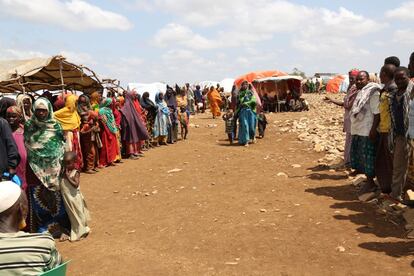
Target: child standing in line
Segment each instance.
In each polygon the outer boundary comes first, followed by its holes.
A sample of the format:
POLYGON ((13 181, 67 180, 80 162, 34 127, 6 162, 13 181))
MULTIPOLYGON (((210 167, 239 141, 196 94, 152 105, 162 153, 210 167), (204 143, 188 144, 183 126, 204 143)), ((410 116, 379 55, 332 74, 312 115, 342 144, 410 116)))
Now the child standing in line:
POLYGON ((90 219, 89 213, 83 196, 79 189, 80 181, 80 172, 75 167, 76 153, 72 151, 73 152, 66 152, 64 156, 64 171, 63 169, 60 185, 61 192, 63 199, 65 208, 67 212, 71 225, 70 241, 78 241, 84 238, 89 234, 90 230, 88 226, 88 222, 90 219))
POLYGON ((236 122, 235 117, 232 111, 228 110, 226 114, 222 115, 224 116, 222 117, 225 122, 225 132, 227 133, 230 144, 234 144, 233 143, 235 136, 235 135, 234 131, 236 122))
POLYGON ((260 139, 264 138, 265 134, 266 127, 268 123, 267 120, 267 119, 263 111, 262 111, 257 115, 258 121, 258 125, 259 137, 260 139))

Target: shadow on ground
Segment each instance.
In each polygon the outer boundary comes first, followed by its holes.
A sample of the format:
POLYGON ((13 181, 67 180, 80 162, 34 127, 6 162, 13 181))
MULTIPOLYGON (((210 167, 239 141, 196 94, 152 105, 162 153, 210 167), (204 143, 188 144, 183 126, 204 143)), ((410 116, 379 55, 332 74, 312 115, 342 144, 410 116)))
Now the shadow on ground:
POLYGON ((338 220, 350 221, 351 222, 358 226, 357 231, 364 234, 371 234, 381 238, 386 238, 390 237, 399 238, 403 238, 404 232, 402 225, 395 225, 389 222, 385 216, 376 214, 377 206, 374 204, 363 203, 357 200, 356 192, 353 185, 339 185, 337 186, 329 186, 305 189, 306 192, 316 194, 314 195, 329 197, 340 202, 335 203, 330 206, 330 208, 335 209, 336 213, 333 217, 338 220), (354 213, 347 215, 341 215, 341 209, 351 211, 354 213))

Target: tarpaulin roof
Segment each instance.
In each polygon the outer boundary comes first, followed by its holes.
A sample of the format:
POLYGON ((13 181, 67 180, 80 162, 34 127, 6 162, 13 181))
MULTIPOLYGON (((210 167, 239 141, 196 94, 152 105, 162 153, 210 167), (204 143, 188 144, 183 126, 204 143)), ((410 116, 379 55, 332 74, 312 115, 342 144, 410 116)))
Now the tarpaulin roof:
POLYGON ((262 79, 268 77, 276 77, 289 75, 284 72, 276 70, 270 70, 268 71, 261 71, 251 72, 247 74, 241 76, 236 79, 234 83, 236 86, 240 86, 243 81, 245 80, 251 83, 251 82, 255 81, 253 80, 262 79))
POLYGON ((342 83, 345 79, 345 77, 341 75, 337 75, 339 76, 336 76, 332 79, 327 82, 326 88, 326 92, 329 93, 339 93, 340 87, 342 83))
POLYGON ((72 89, 86 93, 90 93, 98 90, 102 90, 102 86, 98 78, 93 71, 85 67, 68 62, 63 56, 54 56, 47 58, 36 58, 25 60, 6 60, 0 61, 0 92, 9 93, 13 93, 17 91, 23 91, 23 86, 25 91, 36 91, 44 89, 51 90, 59 90, 63 87, 66 89, 72 89), (61 85, 63 80, 64 86, 61 85))
POLYGON ((269 77, 255 80, 255 82, 262 82, 273 81, 275 82, 287 80, 296 80, 301 81, 304 79, 300 76, 297 76, 288 75, 284 76, 274 77, 269 77))

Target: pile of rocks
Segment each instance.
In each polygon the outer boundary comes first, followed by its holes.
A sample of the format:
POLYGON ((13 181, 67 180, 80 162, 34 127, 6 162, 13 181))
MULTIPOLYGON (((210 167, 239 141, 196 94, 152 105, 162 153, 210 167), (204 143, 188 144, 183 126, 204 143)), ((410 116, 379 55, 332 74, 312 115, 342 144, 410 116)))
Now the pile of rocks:
MULTIPOLYGON (((343 156, 345 141, 345 135, 343 131, 343 108, 332 104, 325 103, 323 100, 325 95, 308 94, 304 96, 310 105, 310 111, 302 114, 307 117, 303 117, 298 120, 287 120, 283 122, 275 121, 274 124, 278 127, 280 132, 284 133, 288 132, 293 133, 298 133, 298 139, 301 141, 310 142, 311 148, 308 149, 318 152, 322 152, 326 153, 325 157, 319 160, 320 165, 331 165, 343 161, 343 156)), ((334 96, 339 99, 342 95, 334 96)))

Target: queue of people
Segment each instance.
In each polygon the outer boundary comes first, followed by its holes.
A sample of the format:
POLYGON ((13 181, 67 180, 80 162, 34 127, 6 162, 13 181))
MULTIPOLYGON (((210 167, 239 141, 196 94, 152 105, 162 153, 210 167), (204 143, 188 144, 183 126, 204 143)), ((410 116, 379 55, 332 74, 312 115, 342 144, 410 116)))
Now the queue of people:
POLYGON ((149 97, 149 93, 139 94, 134 90, 118 95, 110 92, 104 99, 100 93, 96 92, 88 96, 84 94, 79 97, 70 93, 63 93, 55 98, 48 92, 37 98, 27 94, 19 94, 15 100, 7 98, 0 98, 0 173, 1 177, 0 194, 0 251, 14 250, 14 246, 18 246, 19 237, 24 237, 29 244, 27 254, 18 262, 11 262, 17 259, 19 254, 9 254, 7 260, 0 258, 0 270, 27 275, 36 275, 59 264, 60 258, 54 244, 54 238, 64 241, 79 241, 87 237, 91 230, 89 226, 90 216, 84 197, 81 192, 80 173, 95 174, 109 166, 117 166, 125 158, 136 160, 142 158, 145 152, 152 148, 176 143, 178 139, 178 129, 181 124, 182 139, 187 139, 189 117, 192 111, 187 106, 188 101, 187 90, 183 88, 173 89, 169 87, 166 93, 157 93, 154 103, 149 97), (43 238, 45 251, 41 257, 43 261, 34 265, 31 261, 36 254, 30 250, 30 246, 40 246, 43 238), (13 267, 12 263, 23 263, 13 267))
MULTIPOLYGON (((381 210, 385 212, 392 211, 394 207, 400 204, 411 204, 412 199, 406 196, 406 191, 414 188, 414 72, 414 52, 409 58, 408 68, 401 66, 399 58, 395 57, 386 58, 380 72, 380 83, 375 82, 366 71, 354 69, 349 72, 350 85, 343 101, 336 101, 326 97, 327 101, 345 108, 344 123, 344 130, 346 134, 346 140, 344 158, 346 167, 353 170, 354 175, 365 174, 366 180, 358 189, 359 200, 369 201, 375 198, 381 198, 381 210)), ((414 229, 410 235, 414 238, 414 229)))

